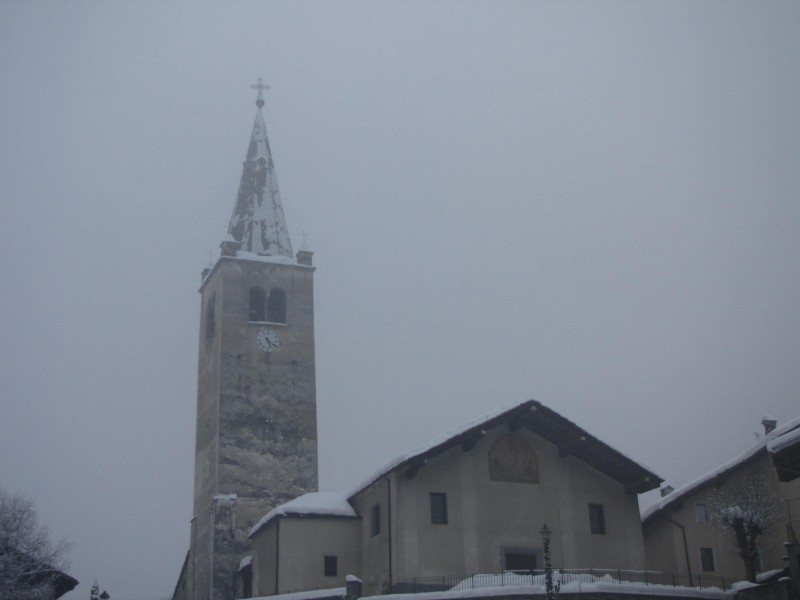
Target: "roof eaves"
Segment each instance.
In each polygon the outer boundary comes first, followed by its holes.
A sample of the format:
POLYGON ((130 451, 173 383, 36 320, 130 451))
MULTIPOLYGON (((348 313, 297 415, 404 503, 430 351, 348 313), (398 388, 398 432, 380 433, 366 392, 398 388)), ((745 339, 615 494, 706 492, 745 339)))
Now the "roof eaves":
POLYGON ((643 511, 641 517, 643 525, 648 523, 666 509, 682 499, 707 487, 725 478, 733 471, 752 462, 768 451, 767 449, 770 442, 791 431, 800 427, 800 416, 777 428, 765 436, 755 445, 733 459, 697 478, 665 496, 643 511))
POLYGON ((391 462, 375 475, 366 480, 347 494, 349 500, 389 474, 407 469, 412 476, 430 459, 451 448, 460 445, 465 449, 471 449, 487 430, 506 422, 513 430, 523 426, 558 446, 562 456, 571 453, 581 460, 623 484, 629 492, 639 493, 657 488, 663 480, 648 469, 640 465, 612 447, 593 436, 565 417, 535 400, 528 400, 511 407, 469 423, 457 431, 435 441, 391 462), (569 443, 564 443, 563 435, 569 436, 569 443))

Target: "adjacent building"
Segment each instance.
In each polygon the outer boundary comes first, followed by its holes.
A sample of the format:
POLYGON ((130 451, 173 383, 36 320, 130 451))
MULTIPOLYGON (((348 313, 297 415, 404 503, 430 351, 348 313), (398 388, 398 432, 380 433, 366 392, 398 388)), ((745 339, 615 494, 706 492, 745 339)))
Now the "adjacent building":
POLYGON ((748 576, 743 559, 728 533, 713 523, 714 505, 719 503, 719 498, 744 497, 753 491, 757 497, 770 501, 777 514, 776 524, 757 539, 755 570, 759 572, 781 570, 789 566, 786 542, 797 544, 800 503, 800 482, 796 472, 800 419, 796 419, 778 428, 773 418, 763 420, 765 435, 747 451, 703 476, 666 494, 643 513, 643 527, 648 569, 680 574, 698 581, 704 576, 723 576, 732 580, 746 580, 748 576))

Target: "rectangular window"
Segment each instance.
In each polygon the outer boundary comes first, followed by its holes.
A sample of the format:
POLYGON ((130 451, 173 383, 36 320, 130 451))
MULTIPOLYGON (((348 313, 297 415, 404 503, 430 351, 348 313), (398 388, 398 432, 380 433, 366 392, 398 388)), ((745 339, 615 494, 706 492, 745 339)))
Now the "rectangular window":
POLYGON ((694 507, 695 517, 695 521, 698 523, 708 523, 708 516, 706 504, 702 503, 695 503, 694 507))
POLYGON ((709 547, 700 547, 700 552, 701 568, 703 572, 713 572, 716 570, 715 565, 715 560, 713 548, 709 547))
POLYGON ((430 493, 431 524, 448 524, 447 503, 447 497, 445 493, 430 493))
POLYGON ((504 554, 504 568, 506 571, 525 572, 535 571, 537 567, 536 554, 532 551, 517 550, 515 551, 506 551, 504 554))
POLYGON ((334 577, 338 575, 338 556, 324 556, 324 576, 334 577))
POLYGON ((380 532, 380 506, 381 505, 377 504, 372 507, 371 512, 371 534, 373 537, 378 535, 380 532))
POLYGON ((604 513, 604 506, 601 504, 592 504, 588 504, 590 524, 590 530, 592 534, 606 534, 606 527, 604 513))

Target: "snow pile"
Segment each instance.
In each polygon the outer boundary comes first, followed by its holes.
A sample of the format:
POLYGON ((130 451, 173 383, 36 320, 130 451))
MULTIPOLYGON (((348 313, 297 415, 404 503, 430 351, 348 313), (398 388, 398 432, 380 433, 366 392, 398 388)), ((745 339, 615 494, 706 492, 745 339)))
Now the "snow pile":
POLYGON ((768 582, 774 579, 778 579, 780 575, 782 575, 785 569, 775 569, 763 572, 756 574, 756 582, 760 584, 763 583, 768 582))
POLYGON ((263 526, 273 518, 281 516, 304 516, 309 515, 339 517, 357 517, 356 513, 347 500, 347 495, 340 492, 311 492, 298 497, 273 509, 263 516, 256 525, 251 528, 249 535, 253 535, 263 526))
POLYGON ((250 600, 313 600, 319 598, 324 598, 339 597, 344 598, 346 595, 346 588, 342 587, 334 588, 301 592, 290 593, 268 596, 254 597, 250 600))
MULTIPOLYGON (((632 574, 637 581, 633 581, 617 578, 608 573, 601 575, 583 571, 576 572, 552 570, 552 580, 554 589, 559 592, 613 592, 622 586, 628 593, 649 594, 687 595, 714 598, 727 597, 728 594, 718 587, 713 586, 700 588, 645 582, 637 579, 647 579, 648 574, 654 579, 660 578, 660 573, 637 572, 632 574)), ((530 574, 521 574, 507 572, 499 574, 477 574, 458 583, 449 591, 461 591, 473 589, 520 587, 546 588, 546 577, 544 571, 530 574)))
MULTIPOLYGON (((506 572, 498 574, 476 574, 460 582, 452 587, 450 591, 483 588, 506 587, 539 586, 545 586, 545 576, 543 573, 539 574, 520 574, 512 572, 506 572)), ((555 586, 558 571, 553 571, 553 581, 555 586)))
MULTIPOLYGON (((601 575, 582 571, 576 572, 553 570, 552 574, 554 590, 560 593, 581 593, 592 592, 613 595, 627 594, 701 598, 709 600, 729 600, 732 594, 716 587, 706 587, 702 588, 648 583, 637 581, 627 581, 614 577, 608 573, 601 575)), ((542 571, 531 574, 520 574, 509 572, 498 574, 477 574, 463 580, 447 591, 387 595, 381 596, 382 600, 407 598, 412 595, 414 600, 451 600, 467 598, 506 597, 545 593, 545 575, 542 571)), ((629 573, 636 578, 644 578, 649 574, 643 572, 629 573)), ((660 573, 648 573, 656 579, 660 573)))

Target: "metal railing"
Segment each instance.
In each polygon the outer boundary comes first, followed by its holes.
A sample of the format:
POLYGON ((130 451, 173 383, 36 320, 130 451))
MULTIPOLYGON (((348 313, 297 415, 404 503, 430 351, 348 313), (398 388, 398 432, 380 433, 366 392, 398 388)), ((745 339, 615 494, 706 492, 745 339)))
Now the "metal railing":
POLYGON ((787 541, 797 544, 800 539, 800 498, 785 498, 785 502, 787 510, 787 518, 786 529, 787 541))
MULTIPOLYGON (((557 591, 586 591, 590 584, 614 584, 618 585, 699 588, 727 591, 733 579, 709 575, 695 575, 691 576, 653 571, 637 571, 616 569, 553 569, 554 583, 557 591)), ((480 574, 420 577, 400 580, 373 582, 363 582, 362 596, 374 596, 390 594, 408 594, 440 591, 503 587, 540 586, 544 589, 545 583, 545 570, 514 572, 510 571, 496 574, 480 574)))

